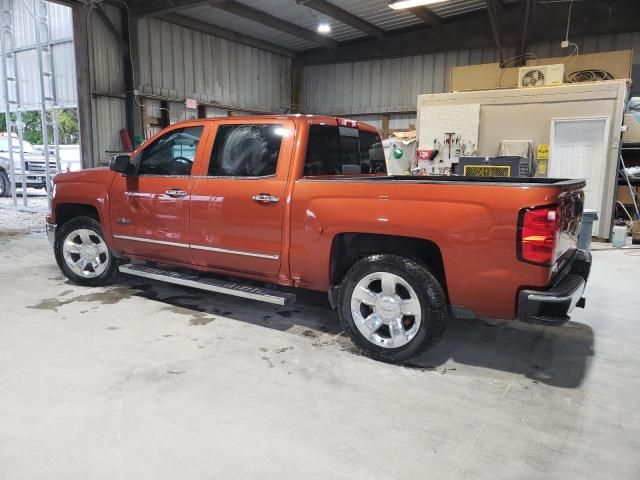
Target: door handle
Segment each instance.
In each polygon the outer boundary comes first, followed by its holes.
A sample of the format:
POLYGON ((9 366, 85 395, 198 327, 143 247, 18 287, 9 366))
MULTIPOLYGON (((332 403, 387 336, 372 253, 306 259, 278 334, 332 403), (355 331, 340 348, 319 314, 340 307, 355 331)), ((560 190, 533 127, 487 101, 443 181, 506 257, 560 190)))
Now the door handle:
POLYGON ((166 191, 165 194, 172 197, 182 197, 187 196, 188 193, 186 191, 174 189, 170 189, 166 191))
POLYGON ((276 203, 281 199, 277 196, 272 195, 268 194, 262 193, 261 194, 257 194, 252 197, 253 200, 259 203, 267 204, 268 203, 276 203))

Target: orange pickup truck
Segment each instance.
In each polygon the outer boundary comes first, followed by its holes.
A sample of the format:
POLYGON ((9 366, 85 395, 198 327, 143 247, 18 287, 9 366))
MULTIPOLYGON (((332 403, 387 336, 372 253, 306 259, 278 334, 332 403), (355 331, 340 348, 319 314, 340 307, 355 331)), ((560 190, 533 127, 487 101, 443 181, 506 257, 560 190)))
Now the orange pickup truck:
POLYGON ((419 354, 442 335, 449 315, 511 319, 555 325, 565 324, 573 307, 584 307, 583 293, 592 263, 590 253, 575 248, 583 209, 583 181, 562 179, 388 176, 379 135, 373 126, 335 117, 303 115, 277 115, 193 120, 169 126, 129 155, 114 156, 109 167, 59 174, 54 178, 54 194, 47 229, 59 267, 73 282, 93 287, 111 282, 119 272, 281 305, 296 300, 292 287, 326 291, 352 341, 373 358, 398 362, 419 354), (242 284, 231 282, 228 276, 244 279, 242 284))

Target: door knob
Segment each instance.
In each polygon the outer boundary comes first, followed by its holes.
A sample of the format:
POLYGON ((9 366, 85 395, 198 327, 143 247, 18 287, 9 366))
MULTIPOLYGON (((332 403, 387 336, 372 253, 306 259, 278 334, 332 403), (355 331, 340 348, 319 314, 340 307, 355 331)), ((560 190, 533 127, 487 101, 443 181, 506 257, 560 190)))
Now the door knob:
POLYGON ((263 193, 259 194, 257 194, 252 197, 255 202, 267 204, 268 203, 276 203, 281 199, 277 196, 272 195, 263 193))
POLYGON ((187 192, 182 190, 172 189, 170 189, 166 191, 165 194, 172 197, 182 197, 187 196, 187 192))

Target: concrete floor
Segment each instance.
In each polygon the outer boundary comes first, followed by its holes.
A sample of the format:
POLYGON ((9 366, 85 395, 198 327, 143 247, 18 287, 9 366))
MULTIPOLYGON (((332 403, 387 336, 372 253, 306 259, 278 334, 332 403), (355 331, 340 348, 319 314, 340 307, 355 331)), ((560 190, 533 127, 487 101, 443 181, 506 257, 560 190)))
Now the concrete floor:
POLYGON ((640 252, 598 251, 595 258, 586 311, 579 310, 566 328, 541 328, 506 322, 452 321, 443 342, 409 368, 379 363, 358 355, 340 331, 336 316, 325 307, 325 297, 305 293, 295 307, 285 309, 121 276, 113 287, 96 289, 73 286, 60 274, 43 235, 0 236, 0 479, 211 479, 215 478, 370 479, 640 479, 640 350, 640 252))

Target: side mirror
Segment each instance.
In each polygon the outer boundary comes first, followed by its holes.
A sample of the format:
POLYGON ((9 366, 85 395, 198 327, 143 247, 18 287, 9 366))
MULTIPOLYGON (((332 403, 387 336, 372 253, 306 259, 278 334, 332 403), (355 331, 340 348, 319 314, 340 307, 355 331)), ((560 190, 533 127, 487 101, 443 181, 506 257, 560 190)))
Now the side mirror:
POLYGON ((121 154, 112 156, 109 166, 110 170, 116 171, 125 175, 130 176, 134 174, 134 166, 131 162, 130 155, 126 154, 121 154))

